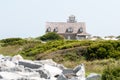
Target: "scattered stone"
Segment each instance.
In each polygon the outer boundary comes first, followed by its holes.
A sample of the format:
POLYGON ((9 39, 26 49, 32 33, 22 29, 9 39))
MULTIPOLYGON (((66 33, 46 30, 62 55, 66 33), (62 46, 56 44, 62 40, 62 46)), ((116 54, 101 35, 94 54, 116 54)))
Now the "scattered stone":
POLYGON ((85 80, 85 69, 84 64, 83 64, 76 66, 73 70, 73 72, 77 73, 76 74, 77 77, 78 75, 78 79, 81 80, 85 80))
POLYGON ((27 67, 33 69, 37 69, 41 67, 42 67, 42 65, 31 62, 33 61, 22 60, 24 61, 19 61, 19 65, 21 65, 25 67, 27 67))
POLYGON ((5 57, 2 55, 0 55, 0 59, 3 59, 5 57))
POLYGON ((66 80, 85 80, 85 72, 84 65, 82 64, 78 66, 77 66, 73 69, 64 69, 62 73, 63 74, 59 76, 58 79, 64 78, 66 80), (63 77, 63 75, 64 75, 64 76, 63 77))
MULTIPOLYGON (((81 64, 77 66, 73 69, 69 69, 65 67, 61 64, 58 64, 51 59, 38 61, 25 60, 21 57, 23 56, 18 55, 14 56, 13 57, 0 55, 0 80, 85 80, 85 73, 85 69, 83 64, 81 64)), ((100 79, 100 75, 96 74, 90 74, 86 79, 87 80, 98 80, 100 79)))
POLYGON ((50 79, 50 77, 51 77, 49 72, 46 70, 42 68, 39 69, 35 71, 38 72, 40 76, 40 78, 50 79))
POLYGON ((48 71, 52 77, 53 77, 62 73, 62 70, 57 67, 56 67, 49 65, 45 64, 44 67, 44 69, 48 71))
POLYGON ((0 74, 0 79, 4 79, 3 78, 0 74))
POLYGON ((101 80, 101 75, 94 73, 90 73, 90 75, 87 75, 89 76, 85 79, 88 80, 101 80))
POLYGON ((12 61, 16 63, 19 63, 17 62, 23 60, 23 57, 20 55, 15 55, 14 57, 13 55, 12 61))
POLYGON ((69 80, 64 76, 66 75, 61 74, 63 75, 61 75, 56 79, 59 80, 69 80))
POLYGON ((46 60, 34 61, 35 63, 44 64, 50 65, 56 67, 57 67, 63 70, 64 69, 65 69, 67 68, 62 65, 63 64, 58 64, 51 59, 48 59, 46 60))
POLYGON ((15 73, 9 72, 0 72, 0 76, 4 79, 9 80, 18 80, 16 79, 21 78, 23 77, 15 73))

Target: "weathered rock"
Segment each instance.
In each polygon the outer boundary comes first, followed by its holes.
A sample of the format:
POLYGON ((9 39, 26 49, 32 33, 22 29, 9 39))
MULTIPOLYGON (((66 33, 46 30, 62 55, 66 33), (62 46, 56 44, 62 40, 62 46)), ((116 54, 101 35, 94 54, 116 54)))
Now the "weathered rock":
POLYGON ((81 80, 85 80, 85 71, 84 64, 82 64, 77 66, 73 69, 73 73, 74 71, 76 74, 77 77, 78 75, 78 79, 81 80))
POLYGON ((15 73, 9 72, 0 72, 0 76, 4 79, 11 80, 18 80, 16 79, 21 78, 23 77, 15 73))
POLYGON ((6 72, 4 71, 9 72, 11 72, 22 71, 20 67, 20 69, 17 67, 11 68, 5 67, 1 67, 0 70, 2 72, 6 72))
POLYGON ((33 61, 22 60, 24 61, 19 61, 19 65, 21 65, 25 67, 27 67, 33 69, 37 69, 41 67, 42 67, 42 65, 31 62, 33 61))
POLYGON ((4 66, 7 67, 12 68, 16 66, 14 63, 8 60, 4 62, 4 66))
POLYGON ((67 68, 62 65, 63 64, 58 64, 51 59, 46 59, 46 60, 34 61, 35 63, 44 64, 50 65, 56 67, 60 68, 61 69, 65 69, 67 68))
POLYGON ((12 61, 16 63, 19 63, 17 62, 23 60, 23 57, 19 55, 15 55, 14 57, 13 55, 12 61))
POLYGON ((91 73, 91 74, 87 76, 86 80, 101 80, 101 75, 95 73, 91 73))
POLYGON ((39 63, 42 64, 47 64, 52 66, 56 66, 58 64, 51 59, 47 59, 45 60, 40 60, 39 63))
POLYGON ((69 80, 62 74, 56 79, 59 80, 69 80))
POLYGON ((4 79, 3 78, 0 74, 0 79, 4 79))
POLYGON ((66 78, 68 80, 85 80, 85 72, 84 65, 82 64, 78 66, 77 66, 73 69, 65 69, 62 71, 62 75, 61 75, 57 78, 60 78, 58 79, 63 78, 63 74, 65 79, 66 78))
POLYGON ((52 77, 53 77, 62 73, 62 70, 56 67, 49 65, 45 64, 44 67, 44 69, 48 71, 52 77))
MULTIPOLYGON (((12 57, 0 55, 0 80, 85 80, 85 72, 84 65, 82 64, 78 66, 77 66, 73 69, 68 69, 63 66, 63 65, 55 63, 52 59, 45 60, 39 61, 24 60, 20 55, 17 55, 12 58, 12 57)), ((89 76, 88 78, 90 79, 89 76)))
POLYGON ((74 75, 73 69, 64 69, 62 72, 64 75, 67 74, 73 73, 74 75))
POLYGON ((4 56, 0 54, 0 59, 3 59, 4 57, 4 56))
POLYGON ((4 61, 8 60, 11 61, 12 59, 13 58, 9 56, 5 56, 4 59, 4 61))
POLYGON ((35 71, 38 72, 40 74, 40 78, 50 79, 50 77, 51 77, 49 72, 46 70, 42 68, 39 69, 35 71))

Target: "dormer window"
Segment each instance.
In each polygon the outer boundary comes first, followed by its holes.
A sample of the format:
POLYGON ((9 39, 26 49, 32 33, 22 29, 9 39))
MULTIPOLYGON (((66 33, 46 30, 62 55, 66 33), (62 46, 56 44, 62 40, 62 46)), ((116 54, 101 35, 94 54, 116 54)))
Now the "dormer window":
POLYGON ((83 32, 83 28, 81 28, 83 27, 79 28, 78 32, 82 33, 83 32))
POLYGON ((67 29, 67 32, 71 32, 69 33, 73 32, 73 30, 71 27, 67 29))
POLYGON ((51 32, 51 28, 49 26, 46 31, 47 32, 51 32))
POLYGON ((58 28, 56 28, 58 27, 54 28, 54 32, 58 32, 58 28))

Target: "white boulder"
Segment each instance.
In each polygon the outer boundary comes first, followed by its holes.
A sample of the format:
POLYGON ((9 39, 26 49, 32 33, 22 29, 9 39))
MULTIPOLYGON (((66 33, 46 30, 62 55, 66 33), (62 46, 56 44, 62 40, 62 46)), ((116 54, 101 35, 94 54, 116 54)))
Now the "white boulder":
POLYGON ((87 76, 86 80, 101 80, 101 75, 94 73, 89 73, 91 74, 87 76))
POLYGON ((57 67, 52 66, 47 64, 45 64, 44 67, 44 69, 48 71, 52 77, 57 76, 55 75, 60 75, 62 72, 62 70, 57 67))
POLYGON ((20 55, 16 55, 12 57, 12 60, 13 62, 18 64, 18 60, 19 61, 23 60, 23 57, 20 55))

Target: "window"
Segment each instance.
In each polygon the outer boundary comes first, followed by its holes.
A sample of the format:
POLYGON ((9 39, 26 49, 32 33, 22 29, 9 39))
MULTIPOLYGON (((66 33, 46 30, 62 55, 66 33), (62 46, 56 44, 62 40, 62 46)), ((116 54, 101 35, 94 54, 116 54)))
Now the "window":
POLYGON ((58 27, 54 28, 54 32, 58 32, 58 28, 56 28, 58 27))
POLYGON ((78 32, 82 33, 83 32, 83 28, 82 27, 78 29, 80 30, 78 32))
POLYGON ((67 29, 67 32, 73 32, 73 29, 71 27, 67 29))
POLYGON ((48 27, 46 32, 51 32, 51 28, 49 27, 48 27))

